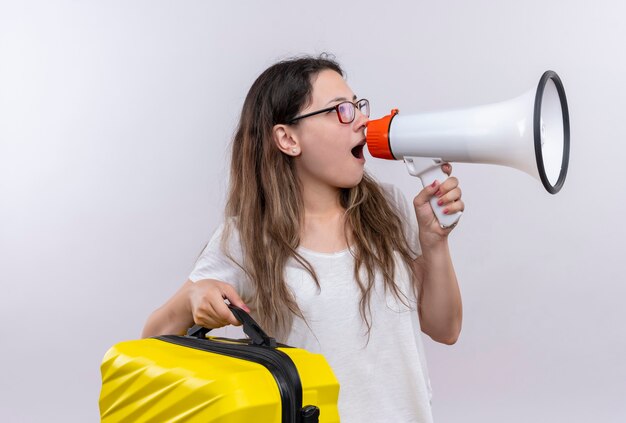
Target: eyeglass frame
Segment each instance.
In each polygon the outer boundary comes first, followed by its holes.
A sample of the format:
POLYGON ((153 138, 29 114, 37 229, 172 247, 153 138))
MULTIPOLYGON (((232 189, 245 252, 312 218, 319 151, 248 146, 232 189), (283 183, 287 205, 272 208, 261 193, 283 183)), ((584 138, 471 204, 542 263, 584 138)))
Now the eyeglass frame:
POLYGON ((334 109, 336 111, 339 122, 343 124, 349 124, 353 122, 356 117, 356 110, 360 108, 356 105, 364 101, 366 102, 368 110, 368 118, 369 116, 369 100, 363 98, 355 102, 347 100, 330 107, 298 116, 290 120, 288 124, 292 124, 295 122, 304 118, 310 117, 319 114, 323 113, 328 112, 334 109), (339 110, 340 106, 345 103, 349 103, 353 105, 354 110, 354 114, 351 120, 347 122, 344 122, 341 117, 339 110))

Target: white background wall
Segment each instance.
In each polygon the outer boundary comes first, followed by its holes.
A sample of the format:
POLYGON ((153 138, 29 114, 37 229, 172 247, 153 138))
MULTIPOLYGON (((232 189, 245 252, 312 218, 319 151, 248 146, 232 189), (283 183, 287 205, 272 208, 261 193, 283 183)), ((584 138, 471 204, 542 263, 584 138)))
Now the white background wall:
MULTIPOLYGON (((555 197, 544 192, 540 184, 521 172, 501 167, 457 164, 453 167, 462 184, 468 211, 452 236, 451 245, 464 299, 464 328, 459 342, 452 348, 425 341, 434 389, 434 411, 437 422, 622 422, 626 417, 626 321, 624 264, 625 167, 626 57, 626 7, 621 1, 543 1, 342 2, 320 0, 304 2, 44 1, 2 1, 0 10, 0 421, 98 421, 99 363, 106 350, 116 342, 138 336, 148 314, 170 296, 187 277, 195 259, 221 218, 227 174, 228 144, 246 92, 258 73, 278 59, 301 53, 333 52, 348 72, 348 82, 358 95, 370 98, 375 118, 398 106, 403 112, 482 104, 512 97, 535 85, 543 70, 556 69, 564 81, 570 106, 572 137, 570 171, 564 190, 555 197)), ((367 167, 380 180, 396 182, 408 196, 420 190, 419 181, 409 176, 401 163, 370 160, 367 167)))

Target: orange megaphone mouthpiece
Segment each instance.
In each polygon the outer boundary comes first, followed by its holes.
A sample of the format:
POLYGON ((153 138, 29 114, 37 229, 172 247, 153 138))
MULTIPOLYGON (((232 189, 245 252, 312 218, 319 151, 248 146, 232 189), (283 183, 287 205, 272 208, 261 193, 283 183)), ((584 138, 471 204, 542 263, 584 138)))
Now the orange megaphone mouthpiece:
POLYGON ((395 160, 390 146, 389 131, 394 116, 399 113, 399 109, 392 109, 390 114, 382 118, 368 121, 367 128, 366 142, 369 151, 372 156, 377 158, 395 160))

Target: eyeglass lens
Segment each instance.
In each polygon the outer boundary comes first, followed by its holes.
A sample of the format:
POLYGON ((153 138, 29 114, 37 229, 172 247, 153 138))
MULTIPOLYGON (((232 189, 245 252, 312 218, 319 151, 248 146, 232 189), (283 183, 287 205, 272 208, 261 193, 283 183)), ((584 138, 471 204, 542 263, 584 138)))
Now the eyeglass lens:
MULTIPOLYGON (((350 102, 345 102, 338 105, 338 111, 341 123, 349 123, 353 121, 355 116, 355 105, 350 102)), ((357 102, 356 106, 363 115, 369 117, 369 101, 362 99, 357 102)))

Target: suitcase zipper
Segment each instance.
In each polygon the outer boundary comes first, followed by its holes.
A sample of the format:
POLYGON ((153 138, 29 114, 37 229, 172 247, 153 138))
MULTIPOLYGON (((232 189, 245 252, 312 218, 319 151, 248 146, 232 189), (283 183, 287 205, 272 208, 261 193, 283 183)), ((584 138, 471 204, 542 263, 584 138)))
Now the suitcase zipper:
POLYGON ((302 423, 300 411, 302 407, 302 387, 299 375, 296 367, 288 355, 281 351, 271 348, 247 344, 238 345, 234 344, 226 344, 208 339, 200 339, 189 337, 170 335, 164 335, 155 338, 168 342, 183 346, 252 361, 262 365, 267 368, 276 380, 282 400, 282 423, 302 423))

